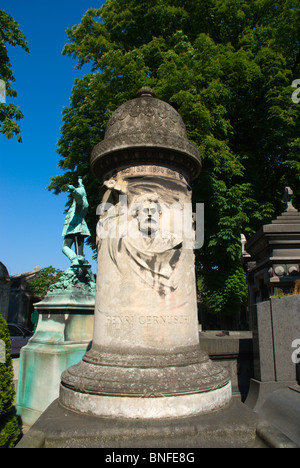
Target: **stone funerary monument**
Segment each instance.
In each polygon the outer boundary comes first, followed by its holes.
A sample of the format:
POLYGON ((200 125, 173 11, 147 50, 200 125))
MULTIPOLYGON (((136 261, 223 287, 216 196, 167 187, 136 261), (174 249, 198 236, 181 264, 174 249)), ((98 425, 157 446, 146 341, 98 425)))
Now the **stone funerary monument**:
POLYGON ((108 123, 104 140, 93 149, 91 160, 92 171, 106 188, 100 210, 100 220, 97 227, 98 245, 98 266, 93 345, 80 362, 63 373, 59 400, 65 407, 87 414, 133 418, 153 418, 174 417, 205 412, 224 406, 231 399, 231 385, 226 371, 212 362, 199 346, 194 259, 194 252, 187 238, 192 230, 183 229, 184 207, 191 204, 190 182, 200 174, 201 161, 198 149, 187 140, 185 126, 179 114, 168 104, 158 99, 150 88, 142 88, 136 98, 121 105, 112 116, 108 123))

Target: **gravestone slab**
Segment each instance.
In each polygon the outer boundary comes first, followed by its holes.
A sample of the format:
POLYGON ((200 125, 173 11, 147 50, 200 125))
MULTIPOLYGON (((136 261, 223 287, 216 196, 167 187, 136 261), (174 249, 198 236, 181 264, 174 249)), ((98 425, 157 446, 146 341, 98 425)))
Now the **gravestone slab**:
POLYGON ((245 403, 254 409, 258 409, 273 391, 290 386, 296 385, 297 381, 297 364, 293 359, 293 354, 295 350, 293 347, 294 340, 300 340, 300 294, 274 298, 258 303, 253 309, 253 321, 254 325, 253 336, 254 360, 254 379, 251 380, 249 394, 245 403))

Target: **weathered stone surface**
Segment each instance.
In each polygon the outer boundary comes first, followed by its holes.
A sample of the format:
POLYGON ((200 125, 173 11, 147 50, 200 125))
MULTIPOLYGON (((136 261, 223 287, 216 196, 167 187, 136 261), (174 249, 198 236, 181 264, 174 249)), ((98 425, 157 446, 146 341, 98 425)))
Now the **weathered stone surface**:
POLYGON ((296 350, 293 345, 294 340, 298 340, 300 336, 300 320, 299 316, 300 300, 300 294, 276 298, 272 298, 257 304, 253 309, 253 321, 254 325, 253 334, 254 368, 254 378, 251 382, 250 389, 246 402, 251 408, 259 408, 273 391, 296 384, 296 377, 297 365, 292 358, 293 352, 296 350))
POLYGON ((300 295, 292 295, 278 298, 272 298, 256 305, 255 315, 257 319, 258 328, 254 330, 253 339, 254 345, 258 352, 256 359, 257 360, 254 377, 259 380, 264 381, 289 381, 294 384, 296 377, 296 365, 292 359, 292 354, 294 349, 292 346, 293 341, 300 338, 300 320, 299 316, 300 300, 300 295))
POLYGON ((271 298, 271 304, 273 331, 274 347, 274 357, 276 377, 276 381, 296 381, 296 365, 292 358, 292 354, 295 348, 292 347, 293 341, 300 339, 300 294, 278 298, 271 298))
POLYGON ((253 313, 253 343, 254 365, 254 378, 263 381, 275 381, 274 356, 272 321, 270 305, 270 301, 264 301, 255 305, 253 313))
POLYGON ((201 167, 201 159, 197 147, 187 140, 186 131, 182 118, 172 106, 156 98, 154 92, 148 88, 142 88, 138 97, 121 105, 114 113, 108 123, 104 140, 94 147, 91 158, 91 166, 95 175, 102 180, 106 178, 107 172, 134 164, 134 160, 138 164, 145 164, 149 163, 169 167, 173 167, 182 171, 193 180, 199 175, 201 167))
POLYGON ((184 363, 177 363, 175 354, 172 363, 172 355, 169 356, 169 365, 164 365, 164 356, 157 355, 149 357, 148 362, 152 361, 150 366, 146 364, 146 355, 142 355, 144 363, 136 363, 133 356, 129 354, 127 366, 117 362, 120 354, 116 354, 113 366, 103 362, 99 365, 86 361, 86 355, 81 362, 63 373, 63 386, 85 393, 90 393, 102 395, 123 395, 144 397, 150 395, 155 397, 194 393, 213 390, 228 383, 228 374, 223 368, 213 363, 204 352, 198 351, 198 359, 189 359, 191 350, 187 350, 187 356, 184 363), (156 365, 153 363, 156 356, 156 365))

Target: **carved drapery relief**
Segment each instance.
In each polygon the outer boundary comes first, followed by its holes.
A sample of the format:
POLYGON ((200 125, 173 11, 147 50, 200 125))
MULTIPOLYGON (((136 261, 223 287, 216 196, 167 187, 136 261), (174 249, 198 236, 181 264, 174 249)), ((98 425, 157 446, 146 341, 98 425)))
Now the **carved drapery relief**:
POLYGON ((190 201, 189 189, 185 181, 174 180, 161 177, 148 177, 128 179, 122 178, 108 180, 105 185, 109 188, 103 196, 102 212, 97 228, 97 243, 99 250, 105 239, 105 246, 108 250, 110 259, 116 266, 121 275, 125 275, 129 264, 131 272, 162 294, 166 294, 166 289, 175 290, 178 286, 178 279, 174 277, 173 273, 181 257, 184 242, 183 223, 183 206, 190 201), (119 200, 123 195, 123 200, 119 200))
MULTIPOLYGON (((170 314, 173 314, 172 323, 187 327, 186 333, 182 333, 183 340, 188 336, 197 340, 195 323, 197 323, 195 276, 194 267, 194 252, 186 247, 183 217, 184 205, 191 202, 191 191, 185 179, 146 175, 148 176, 118 177, 113 178, 105 182, 107 189, 104 195, 97 227, 98 265, 97 285, 98 291, 95 313, 95 321, 102 323, 95 327, 97 337, 99 329, 99 343, 105 343, 113 329, 119 324, 128 322, 129 316, 139 328, 145 328, 152 316, 151 323, 154 327, 163 325, 166 319, 170 322, 170 314)), ((144 344, 156 338, 151 335, 141 334, 141 341, 144 344)), ((131 327, 120 327, 121 336, 125 334, 130 339, 131 327)))

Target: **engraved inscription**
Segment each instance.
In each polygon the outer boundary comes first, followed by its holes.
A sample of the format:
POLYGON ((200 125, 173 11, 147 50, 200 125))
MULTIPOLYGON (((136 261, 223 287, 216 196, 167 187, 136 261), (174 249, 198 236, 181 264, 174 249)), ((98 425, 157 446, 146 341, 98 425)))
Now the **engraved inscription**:
POLYGON ((117 316, 110 316, 106 315, 106 324, 113 328, 124 328, 136 326, 140 326, 144 327, 151 326, 177 325, 181 325, 189 323, 189 316, 183 315, 173 314, 171 315, 147 315, 135 316, 131 315, 117 316))
POLYGON ((151 165, 140 165, 136 166, 132 166, 118 171, 111 171, 108 176, 118 177, 122 176, 138 174, 143 174, 143 175, 147 174, 152 175, 152 174, 163 175, 182 180, 183 176, 182 174, 169 168, 161 166, 151 165))

